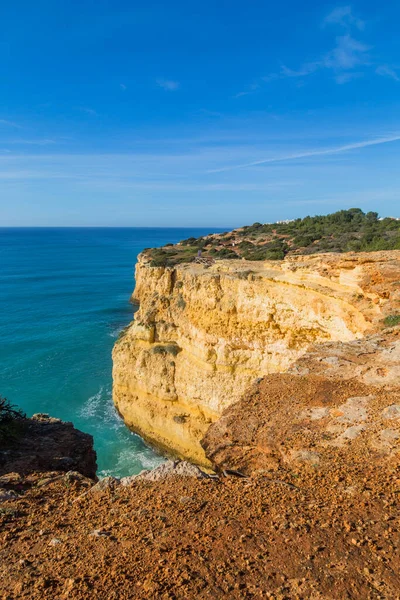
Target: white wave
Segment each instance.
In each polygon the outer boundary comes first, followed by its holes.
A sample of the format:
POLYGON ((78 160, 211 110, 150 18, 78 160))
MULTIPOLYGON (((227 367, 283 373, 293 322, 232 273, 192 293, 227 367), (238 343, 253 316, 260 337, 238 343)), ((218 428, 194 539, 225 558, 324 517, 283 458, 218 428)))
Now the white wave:
POLYGON ((125 329, 125 324, 124 326, 120 326, 114 329, 108 333, 109 337, 114 338, 112 339, 117 339, 121 332, 125 329))
MULTIPOLYGON (((80 411, 80 418, 90 420, 92 433, 97 441, 102 445, 102 434, 105 435, 104 431, 113 431, 112 439, 107 435, 106 445, 108 449, 107 453, 108 457, 107 462, 112 458, 112 466, 99 471, 98 476, 102 478, 108 476, 119 477, 136 474, 145 469, 152 469, 166 460, 157 454, 150 448, 146 446, 139 436, 130 432, 117 412, 112 401, 111 386, 101 386, 98 392, 86 400, 80 411)), ((104 452, 104 448, 99 454, 99 458, 104 452)))
POLYGON ((94 395, 88 398, 82 407, 79 412, 80 416, 84 418, 91 418, 98 416, 98 413, 101 406, 103 390, 105 388, 101 387, 99 391, 94 395))
POLYGON ((112 401, 112 393, 110 388, 108 387, 101 386, 97 393, 87 399, 80 411, 80 416, 83 418, 89 418, 93 420, 95 425, 104 426, 104 424, 114 429, 125 428, 125 426, 122 420, 118 414, 112 401))
POLYGON ((137 474, 144 470, 150 470, 162 464, 166 459, 154 453, 151 449, 139 450, 133 447, 131 448, 125 448, 120 452, 113 468, 99 471, 98 476, 102 478, 107 476, 120 477, 137 474))

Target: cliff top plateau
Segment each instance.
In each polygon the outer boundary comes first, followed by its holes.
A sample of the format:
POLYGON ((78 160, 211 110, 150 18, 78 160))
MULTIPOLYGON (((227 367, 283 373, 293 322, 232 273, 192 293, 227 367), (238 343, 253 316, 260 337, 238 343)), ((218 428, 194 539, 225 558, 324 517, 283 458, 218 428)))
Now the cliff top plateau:
POLYGON ((144 254, 153 266, 172 266, 179 263, 191 262, 200 251, 204 259, 244 259, 252 261, 275 260, 282 260, 285 256, 314 254, 324 252, 352 252, 400 249, 400 219, 392 218, 379 218, 378 213, 374 212, 365 213, 360 209, 354 208, 327 215, 263 224, 257 222, 250 226, 242 227, 226 233, 207 235, 196 239, 192 237, 175 244, 168 244, 161 248, 146 249, 144 254))

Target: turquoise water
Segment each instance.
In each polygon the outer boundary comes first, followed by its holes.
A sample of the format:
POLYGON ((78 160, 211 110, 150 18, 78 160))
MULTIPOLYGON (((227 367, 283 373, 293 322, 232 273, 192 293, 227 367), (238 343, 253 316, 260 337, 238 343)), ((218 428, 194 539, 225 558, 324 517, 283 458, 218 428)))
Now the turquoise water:
POLYGON ((118 416, 112 404, 111 353, 114 342, 122 328, 132 320, 133 308, 129 301, 134 285, 134 266, 137 255, 142 249, 209 233, 206 229, 162 229, 140 228, 118 229, 0 229, 0 394, 19 406, 30 415, 36 412, 45 412, 73 423, 77 427, 93 435, 98 456, 99 475, 122 476, 155 466, 163 460, 136 435, 129 431, 118 416))

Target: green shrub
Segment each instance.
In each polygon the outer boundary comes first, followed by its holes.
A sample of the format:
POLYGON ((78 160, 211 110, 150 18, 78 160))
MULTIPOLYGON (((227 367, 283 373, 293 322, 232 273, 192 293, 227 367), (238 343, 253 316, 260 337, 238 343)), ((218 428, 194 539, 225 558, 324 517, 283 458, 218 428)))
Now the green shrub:
POLYGON ((186 306, 186 302, 181 294, 180 293, 177 297, 177 299, 176 303, 178 307, 179 308, 183 310, 186 306))
POLYGON ((246 271, 241 271, 237 273, 237 277, 240 279, 248 279, 249 276, 255 273, 254 272, 253 270, 244 270, 246 271))
POLYGON ((153 267, 164 267, 168 265, 168 261, 166 257, 160 257, 158 258, 153 258, 150 262, 150 266, 153 267))
POLYGON ((210 251, 210 255, 211 253, 215 258, 226 259, 233 259, 238 258, 238 256, 235 252, 230 249, 226 248, 223 248, 219 250, 214 249, 210 251))
POLYGON ((389 327, 393 327, 399 325, 400 325, 400 315, 388 315, 384 320, 384 322, 385 326, 389 327))
POLYGON ((265 257, 266 260, 283 260, 285 256, 283 249, 273 249, 267 251, 265 257))
POLYGON ((7 399, 0 396, 0 443, 14 439, 17 435, 20 428, 21 421, 27 417, 24 412, 12 405, 7 399))
POLYGON ((176 357, 181 350, 181 348, 175 344, 167 344, 165 345, 157 345, 152 347, 151 352, 154 354, 159 354, 165 356, 168 354, 170 354, 176 357))

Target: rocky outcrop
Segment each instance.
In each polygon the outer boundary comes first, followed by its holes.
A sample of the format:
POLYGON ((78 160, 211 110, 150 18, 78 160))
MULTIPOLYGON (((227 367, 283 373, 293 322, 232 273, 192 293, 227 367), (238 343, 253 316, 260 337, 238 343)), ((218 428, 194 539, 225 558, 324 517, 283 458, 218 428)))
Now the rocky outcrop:
POLYGON ((298 360, 291 368, 289 373, 270 375, 255 384, 238 403, 226 409, 220 419, 210 427, 202 443, 208 458, 217 470, 236 469, 248 475, 283 469, 298 470, 301 465, 331 472, 342 463, 368 463, 377 467, 388 461, 398 462, 400 450, 400 329, 385 334, 373 336, 361 341, 318 345, 298 360))
POLYGON ((382 319, 399 307, 400 251, 361 254, 299 256, 274 262, 219 261, 208 268, 191 263, 178 265, 173 268, 151 267, 141 255, 136 270, 136 285, 134 297, 140 304, 135 320, 116 344, 113 353, 114 402, 128 426, 156 445, 176 455, 209 466, 200 442, 210 425, 218 419, 225 409, 240 399, 247 388, 257 379, 266 375, 286 371, 315 343, 355 342, 383 327, 382 319))
POLYGON ((38 414, 29 419, 22 419, 18 422, 13 441, 9 440, 0 446, 0 475, 11 473, 22 475, 38 472, 62 471, 66 472, 75 471, 89 478, 96 479, 96 453, 93 447, 93 437, 74 428, 72 423, 53 418, 46 414, 38 414))

